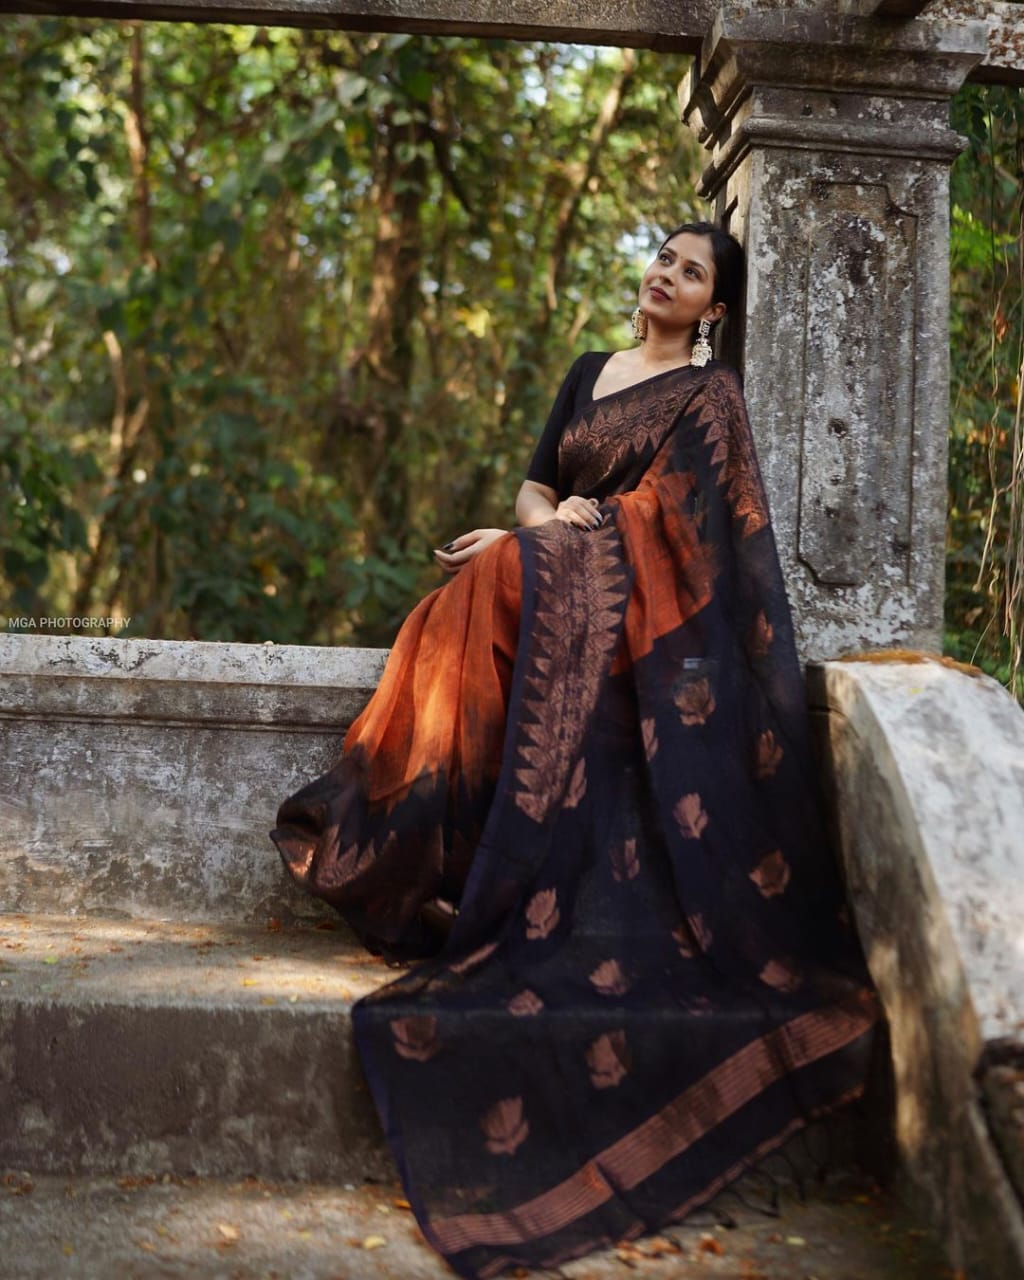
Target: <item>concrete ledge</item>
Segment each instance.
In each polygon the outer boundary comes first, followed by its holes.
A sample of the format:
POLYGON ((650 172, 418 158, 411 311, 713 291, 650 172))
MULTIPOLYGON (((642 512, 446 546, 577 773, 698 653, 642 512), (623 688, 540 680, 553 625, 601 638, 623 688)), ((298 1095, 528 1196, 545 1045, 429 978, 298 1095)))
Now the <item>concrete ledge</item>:
POLYGON ((359 712, 379 680, 387 654, 386 650, 123 639, 95 637, 0 634, 0 716, 113 722, 127 718, 137 723, 199 722, 252 728, 316 730, 345 728, 359 712))
POLYGON ((305 928, 249 930, 0 914, 0 1165, 49 1173, 193 1174, 358 1181, 394 1173, 351 1039, 351 1003, 394 975, 340 931, 305 928))
POLYGON ((123 914, 145 919, 241 920, 277 916, 322 914, 316 903, 290 888, 268 836, 280 800, 327 768, 340 749, 345 730, 367 701, 383 670, 386 651, 7 634, 0 637, 0 900, 6 910, 123 914))
POLYGON ((896 1137, 902 1165, 924 1213, 944 1238, 950 1262, 976 1280, 1024 1274, 1024 1215, 1013 1175, 1020 1170, 1020 1128, 1008 1125, 1003 1076, 989 1076, 1007 1055, 1016 1060, 1024 1041, 1024 712, 996 682, 927 661, 919 663, 829 662, 809 670, 812 703, 824 720, 839 841, 857 926, 890 1023, 896 1098, 896 1137))

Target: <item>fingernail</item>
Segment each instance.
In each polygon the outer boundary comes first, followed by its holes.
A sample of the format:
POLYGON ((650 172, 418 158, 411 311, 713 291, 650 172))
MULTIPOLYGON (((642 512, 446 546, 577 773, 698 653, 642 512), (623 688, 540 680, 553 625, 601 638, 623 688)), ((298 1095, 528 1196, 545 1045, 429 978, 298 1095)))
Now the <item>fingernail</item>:
POLYGON ((445 545, 440 549, 445 552, 451 552, 455 542, 451 542, 445 545))

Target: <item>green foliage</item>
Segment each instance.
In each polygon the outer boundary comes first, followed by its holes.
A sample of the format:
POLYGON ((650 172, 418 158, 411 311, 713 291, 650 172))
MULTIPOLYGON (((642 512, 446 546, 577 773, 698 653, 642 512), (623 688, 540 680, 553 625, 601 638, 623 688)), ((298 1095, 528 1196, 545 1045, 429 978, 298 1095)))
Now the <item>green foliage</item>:
POLYGON ((951 324, 952 403, 947 544, 946 648, 954 657, 979 663, 1022 695, 1021 644, 1024 615, 1024 525, 1021 514, 1024 497, 1024 453, 1021 436, 1021 376, 1024 341, 1024 95, 1012 89, 968 85, 954 101, 954 124, 968 136, 969 147, 955 164, 952 176, 951 266, 952 305, 951 324))
POLYGON ((3 521, 0 535, 9 613, 131 615, 135 635, 314 643, 386 643, 415 598, 440 581, 429 549, 473 525, 510 524, 512 501, 562 370, 581 348, 622 344, 640 265, 659 230, 695 213, 695 145, 671 123, 683 59, 559 46, 268 29, 13 18, 0 29, 0 111, 8 127, 0 143, 0 342, 17 357, 0 368, 3 521))

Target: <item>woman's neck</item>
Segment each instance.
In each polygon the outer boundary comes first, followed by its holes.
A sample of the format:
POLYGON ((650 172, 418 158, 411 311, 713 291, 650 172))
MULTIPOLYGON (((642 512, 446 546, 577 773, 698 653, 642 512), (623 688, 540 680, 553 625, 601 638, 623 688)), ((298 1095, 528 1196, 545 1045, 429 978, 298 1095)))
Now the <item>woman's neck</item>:
POLYGON ((647 336, 640 348, 640 363, 645 366, 660 367, 685 363, 690 359, 692 346, 690 333, 680 337, 678 332, 663 335, 653 332, 649 327, 647 336))

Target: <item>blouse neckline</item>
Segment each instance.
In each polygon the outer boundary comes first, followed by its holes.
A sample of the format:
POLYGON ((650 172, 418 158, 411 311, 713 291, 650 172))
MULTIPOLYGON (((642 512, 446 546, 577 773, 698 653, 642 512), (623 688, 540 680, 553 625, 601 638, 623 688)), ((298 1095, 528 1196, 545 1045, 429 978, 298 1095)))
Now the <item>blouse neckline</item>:
POLYGON ((616 352, 601 353, 604 357, 596 366, 588 390, 588 395, 591 403, 596 404, 612 398, 635 388, 655 382, 672 374, 678 373, 682 370, 692 367, 689 363, 685 363, 665 370, 596 397, 593 394, 594 387, 601 373, 610 359, 616 352))

